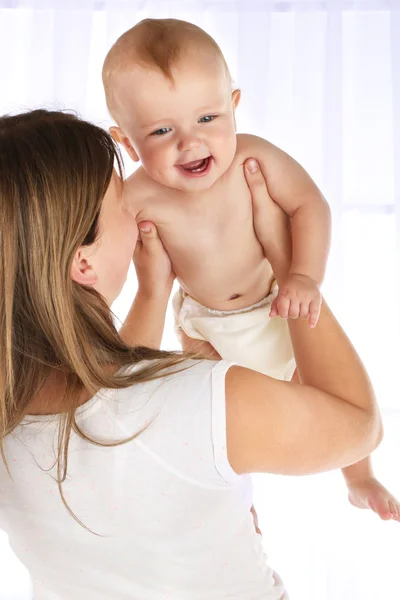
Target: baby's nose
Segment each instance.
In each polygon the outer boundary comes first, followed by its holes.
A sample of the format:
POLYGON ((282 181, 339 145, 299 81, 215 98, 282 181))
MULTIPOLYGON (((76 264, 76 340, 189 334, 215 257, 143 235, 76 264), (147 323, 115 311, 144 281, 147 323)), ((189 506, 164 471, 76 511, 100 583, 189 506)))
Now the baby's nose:
POLYGON ((199 147, 201 144, 201 140, 196 136, 192 135, 188 135, 180 138, 178 145, 178 150, 182 152, 184 151, 191 150, 191 149, 199 147))

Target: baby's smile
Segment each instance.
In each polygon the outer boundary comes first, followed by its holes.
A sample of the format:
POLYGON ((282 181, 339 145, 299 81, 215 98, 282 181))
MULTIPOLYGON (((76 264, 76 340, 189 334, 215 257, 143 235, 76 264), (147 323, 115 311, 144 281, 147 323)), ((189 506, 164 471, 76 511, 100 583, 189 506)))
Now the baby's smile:
POLYGON ((175 165, 179 171, 187 177, 202 177, 206 175, 210 172, 212 165, 213 160, 212 156, 207 156, 207 157, 186 163, 182 164, 175 165))

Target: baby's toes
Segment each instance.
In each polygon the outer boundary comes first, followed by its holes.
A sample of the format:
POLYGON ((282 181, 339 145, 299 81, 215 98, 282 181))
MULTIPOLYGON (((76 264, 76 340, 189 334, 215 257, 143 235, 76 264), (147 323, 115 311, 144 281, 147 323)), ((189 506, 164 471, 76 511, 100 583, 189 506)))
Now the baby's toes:
POLYGON ((371 494, 368 499, 368 504, 372 510, 378 514, 383 521, 387 521, 392 518, 392 512, 390 506, 390 501, 388 497, 383 494, 371 494))
POLYGON ((379 515, 382 520, 388 520, 392 519, 392 510, 390 505, 390 501, 384 497, 381 497, 374 499, 373 504, 375 512, 379 515))
POLYGON ((398 502, 394 500, 393 500, 389 502, 389 503, 392 516, 393 519, 397 521, 400 521, 400 506, 398 502))

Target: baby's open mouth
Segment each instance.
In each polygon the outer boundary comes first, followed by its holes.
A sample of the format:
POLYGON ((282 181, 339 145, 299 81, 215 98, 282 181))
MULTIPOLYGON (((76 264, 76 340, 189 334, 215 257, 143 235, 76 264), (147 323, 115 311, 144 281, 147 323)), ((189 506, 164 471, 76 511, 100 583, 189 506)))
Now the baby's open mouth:
POLYGON ((177 165, 179 169, 189 176, 200 176, 205 174, 209 171, 213 157, 209 156, 208 157, 183 164, 177 165))

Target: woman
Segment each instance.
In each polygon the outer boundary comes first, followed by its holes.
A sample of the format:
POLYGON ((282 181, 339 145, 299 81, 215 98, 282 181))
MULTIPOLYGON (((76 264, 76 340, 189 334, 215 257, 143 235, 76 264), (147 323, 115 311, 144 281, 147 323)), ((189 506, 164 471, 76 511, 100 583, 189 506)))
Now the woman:
MULTIPOLYGON (((189 360, 178 354, 152 350, 160 341, 165 311, 173 279, 169 261, 152 224, 141 223, 141 241, 137 246, 138 226, 124 205, 121 180, 113 168, 117 152, 107 132, 64 113, 38 111, 0 119, 0 322, 0 403, 2 452, 0 525, 9 535, 12 548, 31 573, 36 600, 202 599, 281 600, 288 597, 278 576, 267 566, 250 511, 252 503, 249 472, 304 474, 342 467, 359 460, 375 449, 383 434, 372 388, 358 356, 324 303, 317 329, 309 330, 306 322, 291 321, 290 328, 301 385, 282 382, 223 361, 189 360), (135 247, 139 291, 120 336, 116 332, 109 307, 121 291, 135 247)), ((271 213, 279 210, 270 199, 260 171, 244 170, 253 197, 256 232, 280 282, 286 275, 291 255, 283 214, 281 231, 268 231, 271 213)))

